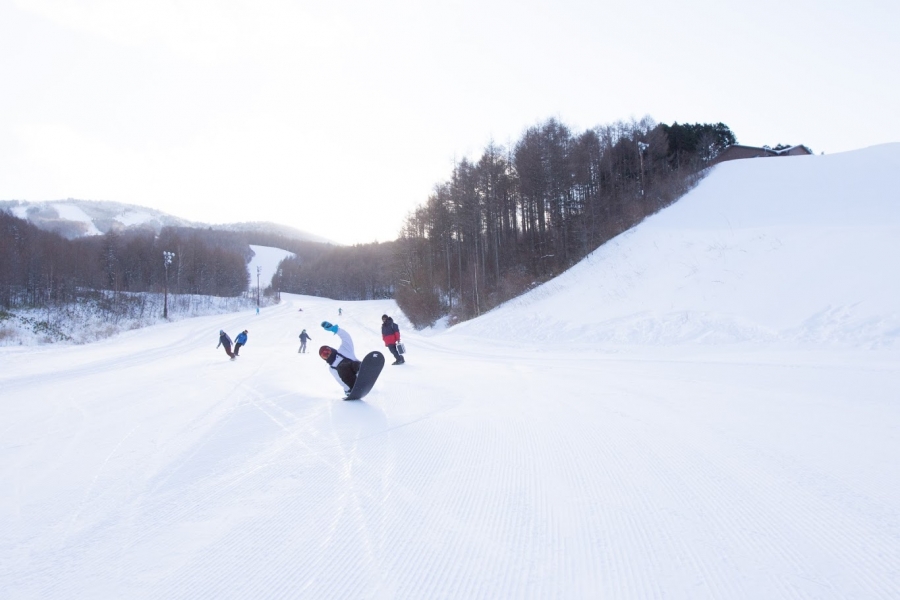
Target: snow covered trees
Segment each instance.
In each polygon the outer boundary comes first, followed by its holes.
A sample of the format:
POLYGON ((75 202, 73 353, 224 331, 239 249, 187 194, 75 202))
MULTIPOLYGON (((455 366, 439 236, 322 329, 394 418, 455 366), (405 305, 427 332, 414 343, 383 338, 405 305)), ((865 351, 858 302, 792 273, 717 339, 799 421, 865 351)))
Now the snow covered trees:
POLYGON ((174 293, 219 296, 236 296, 248 289, 244 240, 232 240, 233 233, 191 229, 164 228, 158 236, 150 232, 118 233, 68 240, 57 234, 39 229, 35 225, 0 210, 0 307, 8 309, 23 307, 34 308, 70 303, 97 291, 126 292, 162 292, 166 284, 166 268, 170 269, 168 289, 174 293), (168 266, 158 259, 163 251, 175 251, 174 261, 168 266))

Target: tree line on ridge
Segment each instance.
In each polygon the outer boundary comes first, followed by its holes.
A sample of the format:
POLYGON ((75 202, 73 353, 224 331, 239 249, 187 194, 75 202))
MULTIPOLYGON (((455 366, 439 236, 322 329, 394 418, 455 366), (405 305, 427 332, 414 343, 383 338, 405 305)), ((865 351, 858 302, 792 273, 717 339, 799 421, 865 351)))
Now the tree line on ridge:
POLYGON ((281 263, 266 294, 282 291, 348 300, 393 298, 416 328, 427 326, 448 315, 452 323, 472 318, 564 271, 605 242, 676 200, 694 185, 712 159, 737 139, 725 124, 657 124, 647 117, 639 121, 619 122, 576 133, 554 118, 531 127, 509 148, 490 142, 477 160, 464 158, 455 163, 448 181, 436 184, 433 193, 402 222, 397 241, 342 247, 261 232, 165 227, 159 232, 130 230, 68 240, 0 210, 0 309, 57 307, 98 297, 113 315, 119 294, 153 292, 237 297, 255 286, 246 266, 251 256, 250 244, 283 248, 296 254, 281 263))
POLYGON ((671 203, 691 188, 716 155, 737 139, 725 124, 657 124, 646 117, 640 121, 620 122, 575 133, 555 118, 530 128, 508 149, 490 142, 477 160, 462 159, 456 164, 448 181, 437 185, 427 201, 407 217, 397 244, 395 299, 414 326, 424 327, 447 315, 452 323, 472 318, 564 271, 609 240, 671 203))

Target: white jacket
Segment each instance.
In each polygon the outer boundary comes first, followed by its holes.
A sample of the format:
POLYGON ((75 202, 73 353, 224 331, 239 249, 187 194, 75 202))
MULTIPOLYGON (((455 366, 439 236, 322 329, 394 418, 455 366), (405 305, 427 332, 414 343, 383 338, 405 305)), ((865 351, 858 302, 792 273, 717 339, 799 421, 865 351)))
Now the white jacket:
MULTIPOLYGON (((345 330, 338 327, 338 331, 335 333, 341 338, 341 344, 337 349, 339 353, 351 360, 355 361, 359 361, 355 354, 354 344, 352 339, 349 334, 345 330)), ((338 365, 337 360, 333 366, 338 365)))
POLYGON ((340 377, 337 370, 339 364, 344 360, 349 360, 359 362, 359 360, 356 356, 353 342, 350 334, 339 327, 336 335, 340 336, 341 342, 340 346, 336 349, 339 355, 335 357, 334 362, 330 364, 330 372, 342 388, 348 393, 351 389, 340 377))

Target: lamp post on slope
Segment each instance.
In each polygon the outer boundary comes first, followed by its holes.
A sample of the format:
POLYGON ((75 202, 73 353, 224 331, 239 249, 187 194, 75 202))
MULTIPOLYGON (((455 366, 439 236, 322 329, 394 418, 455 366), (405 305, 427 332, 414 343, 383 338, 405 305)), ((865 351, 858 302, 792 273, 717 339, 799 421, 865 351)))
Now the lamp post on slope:
POLYGON ((259 312, 260 304, 260 282, 261 266, 257 266, 257 313, 259 312))
POLYGON ((640 166, 641 188, 641 195, 644 196, 644 181, 643 158, 643 154, 646 149, 649 148, 649 144, 639 141, 637 143, 639 151, 640 166))
POLYGON ((164 265, 165 275, 164 298, 164 319, 168 318, 167 304, 168 282, 168 268, 172 262, 175 255, 173 252, 167 251, 163 251, 164 265))

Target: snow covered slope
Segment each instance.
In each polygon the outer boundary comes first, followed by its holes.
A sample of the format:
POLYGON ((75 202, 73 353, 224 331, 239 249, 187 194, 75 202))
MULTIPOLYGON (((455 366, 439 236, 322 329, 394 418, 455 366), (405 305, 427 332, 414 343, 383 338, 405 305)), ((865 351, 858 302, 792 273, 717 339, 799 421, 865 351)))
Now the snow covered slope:
POLYGON ((392 301, 342 302, 284 294, 279 306, 156 326, 81 347, 0 348, 0 591, 9 598, 605 598, 629 599, 900 598, 900 375, 900 354, 894 330, 897 208, 890 194, 898 145, 843 155, 746 161, 722 165, 686 199, 605 247, 563 277, 516 302, 448 332, 412 333, 392 301), (365 402, 346 402, 315 350, 337 339, 318 325, 327 319, 352 332, 358 352, 379 348, 382 313, 397 316, 408 350, 406 365, 388 366, 365 402), (216 346, 218 330, 249 330, 249 343, 233 363, 216 346), (302 328, 311 334, 310 354, 297 353, 302 328), (845 193, 860 210, 840 212, 845 193))
POLYGON ((0 210, 6 210, 15 216, 29 221, 39 228, 55 232, 70 239, 86 236, 101 235, 111 230, 119 230, 135 228, 158 232, 164 226, 203 227, 203 225, 175 217, 154 209, 114 202, 92 201, 71 199, 40 202, 18 201, 0 201, 0 210))
POLYGON ((257 284, 263 290, 270 286, 274 275, 277 270, 279 263, 286 258, 294 256, 292 252, 277 248, 263 246, 251 245, 250 247, 254 254, 248 266, 249 280, 250 290, 256 289, 257 284))
POLYGON ((479 320, 459 327, 457 333, 476 332, 519 342, 578 341, 613 348, 625 345, 653 345, 788 342, 796 345, 870 347, 897 344, 900 333, 900 197, 895 179, 900 170, 900 143, 843 154, 733 161, 720 164, 699 186, 675 204, 608 243, 565 274, 479 320))

